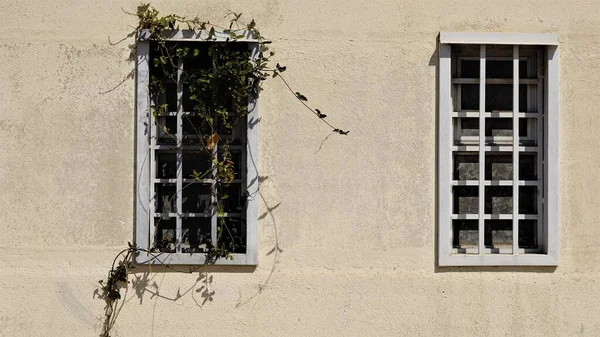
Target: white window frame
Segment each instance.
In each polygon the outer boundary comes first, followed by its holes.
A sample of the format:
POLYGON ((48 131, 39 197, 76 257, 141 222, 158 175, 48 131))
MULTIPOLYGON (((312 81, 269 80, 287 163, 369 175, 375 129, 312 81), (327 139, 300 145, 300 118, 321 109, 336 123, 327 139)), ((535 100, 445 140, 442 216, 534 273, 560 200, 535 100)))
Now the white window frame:
MULTIPOLYGON (((153 126, 154 119, 151 112, 151 102, 149 90, 150 69, 149 64, 150 41, 151 33, 143 29, 138 35, 137 46, 137 58, 136 89, 137 93, 136 116, 137 124, 136 139, 136 187, 135 191, 136 207, 135 219, 136 223, 135 242, 138 247, 144 250, 150 250, 153 242, 153 230, 150 225, 150 218, 155 216, 153 203, 152 188, 154 181, 152 165, 153 138, 152 131, 156 132, 157 128, 153 126)), ((257 214, 258 174, 258 123, 259 117, 258 100, 254 98, 249 100, 249 112, 247 118, 247 135, 245 152, 242 157, 246 164, 245 180, 246 184, 246 253, 242 254, 236 253, 232 254, 232 259, 221 258, 211 262, 218 265, 258 265, 257 248, 257 226, 258 218, 257 214)), ((145 252, 141 252, 136 258, 137 264, 192 265, 201 265, 207 262, 205 253, 172 253, 156 252, 149 254, 145 252)), ((229 34, 222 32, 217 32, 209 42, 249 43, 252 61, 257 59, 259 51, 258 41, 250 30, 242 33, 244 37, 232 42, 229 34)), ((175 30, 163 32, 163 36, 170 41, 180 41, 206 43, 209 37, 208 33, 204 31, 175 30)), ((182 88, 178 88, 178 123, 182 124, 181 111, 181 96, 182 88)), ((181 233, 181 222, 177 222, 178 233, 181 233)), ((179 173, 177 180, 179 186, 182 179, 179 173)), ((176 209, 181 211, 181 205, 176 209)))
MULTIPOLYGON (((557 266, 559 253, 558 234, 558 184, 559 178, 558 163, 559 107, 559 59, 558 36, 553 34, 486 33, 441 32, 439 38, 438 89, 438 128, 438 266, 557 266), (479 200, 479 215, 467 216, 473 219, 479 219, 479 235, 477 254, 458 254, 452 252, 452 238, 453 202, 452 198, 453 172, 453 151, 455 139, 453 122, 452 79, 451 61, 453 44, 494 45, 536 45, 545 47, 544 71, 543 75, 544 83, 544 110, 543 127, 543 146, 537 150, 538 154, 543 154, 544 161, 541 185, 543 208, 538 210, 542 220, 537 223, 542 228, 541 253, 519 252, 518 239, 518 221, 513 221, 513 247, 510 254, 486 254, 484 239, 484 202, 481 191, 484 185, 478 182, 484 180, 484 161, 481 152, 485 147, 485 143, 477 141, 479 153, 479 181, 472 181, 480 187, 479 200)), ((477 117, 480 121, 480 135, 485 134, 484 116, 493 117, 494 112, 485 114, 485 87, 485 62, 480 62, 480 111, 464 113, 473 115, 457 117, 477 117)), ((513 109, 518 113, 519 86, 518 75, 518 50, 513 55, 514 68, 513 75, 513 109)), ((513 145, 497 146, 497 148, 507 147, 506 151, 518 152, 518 119, 513 118, 513 145)), ((513 195, 513 214, 511 219, 518 217, 518 195, 513 195)), ((514 181, 509 182, 511 186, 519 185, 518 176, 518 165, 513 170, 514 181)), ((488 214, 487 218, 494 219, 497 217, 488 214)), ((485 59, 485 51, 480 55, 485 59)), ((521 215, 522 219, 529 217, 521 215)))

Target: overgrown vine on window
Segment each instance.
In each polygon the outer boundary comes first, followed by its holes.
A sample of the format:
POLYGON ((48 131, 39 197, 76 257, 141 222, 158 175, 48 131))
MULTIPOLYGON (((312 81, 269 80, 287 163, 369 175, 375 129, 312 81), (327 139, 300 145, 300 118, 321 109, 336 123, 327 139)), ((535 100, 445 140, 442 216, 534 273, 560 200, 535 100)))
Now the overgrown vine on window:
MULTIPOLYGON (((336 127, 328 121, 326 114, 319 109, 309 106, 307 97, 293 89, 282 75, 287 67, 279 64, 271 66, 271 58, 276 54, 268 48, 272 42, 261 35, 254 20, 246 24, 241 21, 242 14, 231 12, 225 17, 230 19, 228 28, 195 18, 191 19, 174 14, 162 15, 148 4, 141 4, 135 14, 139 20, 134 34, 139 37, 142 32, 150 39, 151 50, 149 64, 151 71, 149 86, 152 114, 156 117, 168 115, 172 110, 164 98, 167 93, 166 82, 178 83, 178 75, 186 89, 186 97, 192 110, 182 116, 194 131, 193 137, 187 136, 179 138, 175 130, 171 130, 165 125, 156 125, 174 145, 192 143, 200 147, 208 159, 207 169, 194 169, 191 178, 196 182, 207 179, 214 180, 221 186, 228 186, 239 174, 229 147, 236 142, 233 131, 246 120, 249 112, 249 99, 258 97, 262 89, 262 82, 269 78, 279 78, 294 97, 308 110, 331 129, 332 134, 346 135, 350 132, 336 127), (196 45, 169 41, 166 32, 181 29, 207 35, 206 48, 199 49, 196 45), (248 37, 258 41, 258 53, 252 59, 247 49, 234 46, 245 46, 240 41, 248 37), (198 66, 179 71, 183 59, 211 60, 198 66), (216 33, 228 35, 226 43, 216 41, 216 33)), ((146 251, 131 244, 117 255, 105 281, 101 281, 101 296, 107 303, 105 310, 106 318, 102 335, 108 337, 117 314, 116 306, 121 297, 119 289, 128 283, 128 270, 133 267, 133 257, 142 251, 152 256, 168 250, 169 243, 155 240, 153 247, 146 251)), ((213 243, 208 239, 203 242, 206 248, 202 251, 206 256, 206 263, 213 263, 221 258, 230 259, 242 243, 235 228, 228 226, 226 217, 219 216, 226 212, 224 203, 230 197, 225 193, 213 192, 214 206, 218 215, 217 242, 213 243)), ((174 194, 168 202, 162 204, 171 204, 174 194)))

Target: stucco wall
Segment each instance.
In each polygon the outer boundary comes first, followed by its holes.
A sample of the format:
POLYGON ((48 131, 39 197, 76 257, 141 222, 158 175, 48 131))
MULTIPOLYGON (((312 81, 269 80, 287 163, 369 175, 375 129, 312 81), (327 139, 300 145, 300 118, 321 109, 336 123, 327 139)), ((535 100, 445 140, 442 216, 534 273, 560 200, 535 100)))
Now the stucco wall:
MULTIPOLYGON (((227 9, 244 12, 244 17, 255 18, 263 34, 273 39, 278 61, 288 66, 287 78, 336 124, 351 131, 348 137, 331 136, 315 154, 329 130, 303 109, 279 80, 267 82, 261 100, 260 147, 261 200, 259 214, 277 205, 272 214, 259 221, 259 264, 256 269, 228 268, 183 274, 142 269, 131 277, 136 284, 130 288, 113 332, 119 336, 173 336, 210 334, 228 336, 600 336, 600 260, 598 214, 600 182, 596 175, 599 166, 600 88, 599 1, 400 1, 388 0, 366 1, 210 1, 157 1, 157 9, 223 22, 227 9), (441 31, 552 32, 560 35, 561 60, 560 109, 560 264, 558 268, 435 268, 435 158, 436 36, 441 31)), ((137 20, 120 10, 135 11, 138 2, 29 0, 0 2, 0 230, 0 336, 97 336, 102 326, 104 302, 93 295, 116 253, 133 239, 134 119, 134 82, 128 75, 135 65, 127 60, 133 37, 111 46, 130 32, 137 20)))

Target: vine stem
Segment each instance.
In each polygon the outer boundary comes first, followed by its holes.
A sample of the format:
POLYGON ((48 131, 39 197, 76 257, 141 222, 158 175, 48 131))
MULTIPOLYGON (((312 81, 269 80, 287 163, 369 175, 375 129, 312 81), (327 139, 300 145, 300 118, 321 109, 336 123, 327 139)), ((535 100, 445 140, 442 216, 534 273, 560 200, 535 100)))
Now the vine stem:
MULTIPOLYGON (((296 95, 294 91, 288 83, 283 77, 280 73, 278 75, 286 86, 290 91, 297 99, 299 101, 309 110, 318 117, 319 115, 314 109, 309 106, 303 101, 299 99, 296 95)), ((333 130, 338 129, 335 127, 323 118, 319 118, 320 120, 326 124, 333 130)))

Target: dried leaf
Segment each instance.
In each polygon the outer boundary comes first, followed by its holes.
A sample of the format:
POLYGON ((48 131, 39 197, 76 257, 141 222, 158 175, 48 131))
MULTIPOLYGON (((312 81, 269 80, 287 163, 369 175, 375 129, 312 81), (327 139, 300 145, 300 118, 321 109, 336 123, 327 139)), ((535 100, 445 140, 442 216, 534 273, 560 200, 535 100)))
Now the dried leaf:
POLYGON ((216 133, 208 137, 207 144, 206 146, 208 150, 212 150, 216 146, 219 139, 219 137, 216 133))

